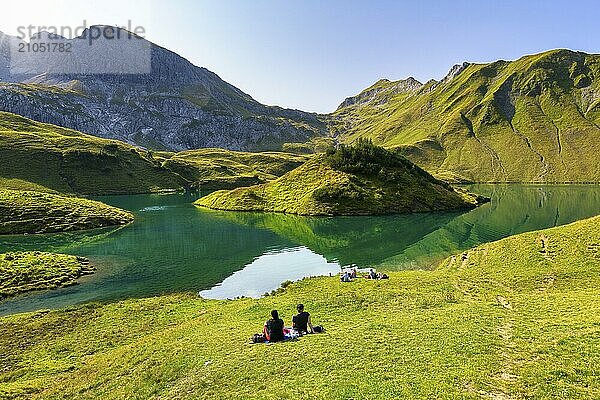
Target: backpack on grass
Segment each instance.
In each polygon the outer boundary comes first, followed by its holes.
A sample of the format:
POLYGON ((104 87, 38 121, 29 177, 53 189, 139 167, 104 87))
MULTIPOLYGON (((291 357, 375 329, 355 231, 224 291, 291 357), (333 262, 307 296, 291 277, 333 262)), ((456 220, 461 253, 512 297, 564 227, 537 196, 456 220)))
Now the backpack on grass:
POLYGON ((265 334, 254 334, 252 338, 251 339, 251 343, 262 343, 266 342, 266 337, 263 335, 265 334))

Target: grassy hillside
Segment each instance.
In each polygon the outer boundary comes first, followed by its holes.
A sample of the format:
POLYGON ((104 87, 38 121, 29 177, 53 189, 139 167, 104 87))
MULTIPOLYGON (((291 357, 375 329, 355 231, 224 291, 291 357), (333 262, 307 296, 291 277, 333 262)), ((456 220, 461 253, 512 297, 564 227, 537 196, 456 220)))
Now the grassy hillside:
POLYGON ((270 183, 227 191, 217 191, 198 200, 197 205, 215 209, 243 211, 272 211, 303 215, 360 215, 402 213, 467 208, 476 206, 482 199, 468 193, 455 190, 448 185, 437 180, 401 156, 365 141, 360 141, 356 146, 343 146, 324 155, 317 156, 301 166, 270 183))
POLYGON ((301 165, 309 158, 305 156, 280 152, 273 152, 253 153, 233 151, 222 149, 202 149, 180 152, 164 161, 163 166, 175 172, 184 177, 199 187, 205 189, 229 189, 257 184, 272 180, 301 165))
POLYGON ((600 165, 597 161, 600 139, 600 56, 565 50, 554 50, 543 53, 523 57, 515 61, 499 61, 488 64, 467 64, 456 66, 446 78, 439 82, 432 81, 421 84, 412 79, 394 82, 382 80, 355 97, 347 99, 330 117, 330 129, 340 140, 351 142, 360 137, 371 138, 375 143, 390 147, 401 147, 408 158, 431 173, 453 178, 484 182, 600 182, 600 165))
POLYGON ((69 231, 95 228, 129 223, 134 219, 132 214, 117 208, 106 205, 100 202, 79 198, 30 191, 6 190, 0 190, 0 234, 21 234, 26 233, 30 234, 69 231))
POLYGON ((13 114, 0 112, 0 156, 3 161, 0 166, 0 188, 54 192, 86 194, 115 194, 144 193, 165 190, 176 190, 192 186, 199 186, 205 189, 221 189, 252 185, 274 179, 306 161, 307 156, 280 152, 249 153, 215 149, 203 149, 176 153, 147 151, 119 141, 102 139, 57 126, 36 122, 13 114))
POLYGON ((90 304, 59 311, 32 313, 0 318, 0 396, 7 398, 161 398, 268 399, 296 397, 300 392, 317 399, 461 398, 470 399, 554 398, 587 399, 600 397, 600 302, 600 217, 561 227, 523 234, 481 246, 446 260, 437 270, 392 272, 388 281, 359 280, 345 285, 330 277, 307 279, 289 286, 284 292, 257 300, 218 301, 197 299, 194 294, 167 296, 105 304, 90 304), (259 331, 271 308, 279 309, 288 324, 297 301, 305 303, 315 323, 323 324, 328 332, 277 345, 247 345, 250 334, 259 331))
POLYGON ((76 279, 82 275, 92 273, 94 269, 85 258, 68 255, 37 252, 0 253, 0 298, 34 290, 49 289, 71 285, 76 283, 76 279))
POLYGON ((140 193, 168 189, 181 189, 188 183, 184 179, 161 166, 159 161, 153 159, 151 154, 134 147, 118 141, 101 139, 57 126, 36 122, 13 114, 0 112, 0 176, 2 181, 17 181, 26 182, 64 193, 103 194, 140 193))
POLYGON ((312 138, 309 141, 301 143, 285 143, 281 146, 283 151, 297 154, 305 154, 305 155, 317 153, 322 153, 327 151, 330 147, 334 146, 336 142, 334 138, 327 136, 317 136, 312 138))
POLYGON ((44 193, 50 193, 57 194, 60 193, 56 191, 40 184, 33 183, 25 180, 13 178, 8 178, 0 177, 0 190, 5 189, 11 190, 32 191, 44 193))

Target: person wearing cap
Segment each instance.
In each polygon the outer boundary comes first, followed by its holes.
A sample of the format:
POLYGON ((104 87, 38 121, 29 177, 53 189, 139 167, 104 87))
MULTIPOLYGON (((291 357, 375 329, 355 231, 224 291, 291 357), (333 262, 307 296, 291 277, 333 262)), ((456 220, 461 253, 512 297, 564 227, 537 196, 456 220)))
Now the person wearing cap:
POLYGON ((292 317, 292 327, 297 330, 300 334, 313 333, 313 327, 310 314, 304 310, 304 304, 298 304, 297 307, 298 314, 292 317))

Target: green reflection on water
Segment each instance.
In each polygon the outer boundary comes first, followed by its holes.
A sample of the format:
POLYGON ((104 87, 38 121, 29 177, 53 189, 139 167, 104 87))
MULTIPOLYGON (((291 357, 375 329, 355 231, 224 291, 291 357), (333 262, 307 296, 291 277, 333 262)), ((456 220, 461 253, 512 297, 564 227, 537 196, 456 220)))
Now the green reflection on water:
MULTIPOLYGON (((0 303, 0 314, 42 308, 52 308, 93 300, 108 301, 130 297, 139 297, 179 291, 196 291, 212 287, 265 254, 286 254, 285 258, 268 257, 270 267, 260 263, 264 271, 271 269, 277 277, 285 276, 286 267, 295 277, 304 260, 299 258, 290 262, 289 250, 304 247, 324 257, 322 262, 336 262, 342 265, 377 266, 396 269, 405 268, 427 268, 445 256, 476 245, 522 232, 549 227, 600 214, 600 186, 583 186, 473 185, 470 190, 492 197, 491 203, 466 213, 438 213, 369 217, 314 218, 275 214, 220 212, 198 209, 190 204, 198 197, 193 195, 148 195, 103 197, 102 201, 133 211, 136 215, 136 222, 126 227, 67 234, 0 237, 0 252, 15 250, 59 251, 89 257, 98 269, 97 273, 84 278, 80 285, 54 291, 34 293, 0 303)), ((280 282, 271 282, 265 275, 265 283, 277 287, 280 282)))

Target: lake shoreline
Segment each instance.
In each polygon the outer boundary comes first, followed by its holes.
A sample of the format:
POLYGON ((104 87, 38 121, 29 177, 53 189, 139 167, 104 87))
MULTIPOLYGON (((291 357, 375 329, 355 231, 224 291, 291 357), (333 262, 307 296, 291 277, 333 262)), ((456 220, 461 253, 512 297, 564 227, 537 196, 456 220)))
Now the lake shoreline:
POLYGON ((198 209, 192 205, 197 194, 106 196, 96 199, 135 213, 135 223, 123 227, 56 234, 0 237, 0 253, 10 251, 45 251, 71 254, 92 259, 99 270, 76 286, 14 298, 0 302, 0 313, 4 314, 42 309, 58 309, 66 306, 97 301, 106 302, 126 298, 141 298, 169 293, 186 292, 194 293, 214 289, 220 298, 234 298, 251 292, 254 297, 276 289, 286 280, 296 280, 307 276, 328 274, 352 264, 387 271, 402 269, 426 269, 448 256, 480 244, 523 232, 565 224, 600 213, 600 188, 596 185, 565 186, 561 185, 473 185, 470 190, 492 196, 492 202, 467 212, 460 212, 368 217, 306 217, 269 213, 248 213, 224 212, 198 209))

